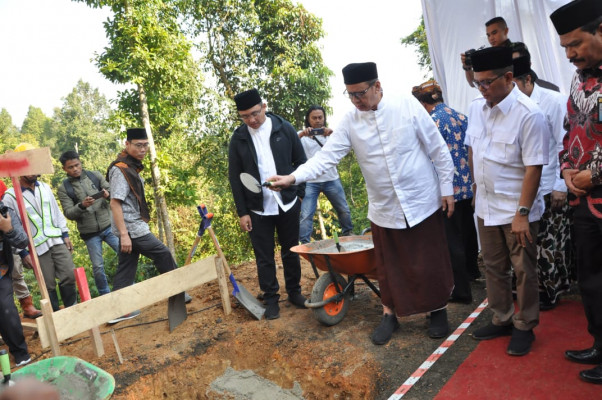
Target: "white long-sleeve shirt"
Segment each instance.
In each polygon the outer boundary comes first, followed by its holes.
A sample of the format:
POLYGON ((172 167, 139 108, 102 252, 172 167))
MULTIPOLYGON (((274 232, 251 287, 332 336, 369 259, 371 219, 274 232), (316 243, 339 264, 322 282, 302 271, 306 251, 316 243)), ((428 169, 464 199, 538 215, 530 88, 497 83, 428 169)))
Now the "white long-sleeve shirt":
POLYGON ((454 165, 447 146, 430 116, 415 98, 409 96, 393 97, 383 96, 375 111, 360 111, 355 109, 347 113, 322 150, 292 173, 299 184, 315 178, 336 165, 349 151, 353 149, 365 179, 369 202, 368 219, 377 225, 385 228, 402 229, 416 225, 434 213, 441 205, 441 196, 453 196, 453 181, 454 165))
MULTIPOLYGON (((60 229, 62 233, 62 237, 52 237, 47 240, 36 247, 36 252, 38 256, 45 254, 50 248, 56 245, 64 244, 63 237, 68 236, 68 229, 66 220, 62 212, 50 187, 44 182, 37 181, 34 187, 34 191, 25 188, 22 192, 25 201, 29 201, 39 214, 43 214, 41 207, 41 197, 49 200, 51 216, 53 225, 60 229)), ((3 202, 14 210, 19 214, 18 207, 14 194, 14 188, 9 188, 7 193, 3 198, 3 202)), ((29 224, 32 237, 37 236, 37 227, 29 220, 29 224)))
POLYGON ((563 149, 563 138, 566 132, 563 125, 567 109, 567 96, 557 92, 547 89, 541 87, 536 83, 530 97, 541 109, 545 117, 551 132, 549 144, 549 160, 548 164, 543 166, 539 192, 545 196, 553 191, 567 192, 567 188, 564 179, 560 177, 559 158, 559 154, 563 149))

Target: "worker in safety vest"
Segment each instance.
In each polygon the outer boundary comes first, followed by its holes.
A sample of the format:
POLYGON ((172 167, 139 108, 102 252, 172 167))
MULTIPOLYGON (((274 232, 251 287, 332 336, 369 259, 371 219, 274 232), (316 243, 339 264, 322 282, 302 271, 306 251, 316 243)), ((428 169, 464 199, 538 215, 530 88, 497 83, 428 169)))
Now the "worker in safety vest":
MULTIPOLYGON (((74 272, 75 267, 71 256, 73 246, 69 238, 66 220, 59 207, 55 197, 49 185, 38 180, 38 175, 18 177, 20 184, 29 221, 29 224, 40 266, 54 311, 59 311, 59 302, 56 290, 56 279, 58 281, 61 298, 66 308, 77 303, 77 296, 74 272)), ((14 210, 18 210, 14 188, 9 188, 2 201, 14 210)), ((31 256, 26 248, 18 252, 26 267, 32 268, 31 256)), ((14 151, 21 151, 30 150, 34 148, 31 144, 23 143, 16 147, 14 151)))

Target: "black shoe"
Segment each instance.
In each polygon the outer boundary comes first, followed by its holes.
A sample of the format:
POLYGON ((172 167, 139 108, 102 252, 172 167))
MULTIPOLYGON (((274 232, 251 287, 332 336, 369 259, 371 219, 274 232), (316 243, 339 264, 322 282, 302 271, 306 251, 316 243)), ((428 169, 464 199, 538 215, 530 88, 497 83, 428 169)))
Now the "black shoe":
POLYGON ((447 318, 447 312, 445 308, 444 309, 431 312, 430 325, 427 332, 430 338, 437 339, 445 337, 449 332, 449 326, 447 318))
POLYGON ((602 348, 593 347, 583 350, 569 350, 565 352, 565 357, 569 360, 577 363, 586 364, 591 364, 595 365, 598 364, 602 364, 602 348))
POLYGON ((472 297, 464 297, 456 296, 452 295, 448 300, 448 303, 454 303, 467 304, 471 304, 472 302, 472 297))
POLYGON ((32 360, 30 355, 28 354, 23 355, 25 356, 15 357, 15 366, 18 367, 20 367, 29 364, 31 361, 32 360))
POLYGON ((558 304, 558 297, 554 299, 551 299, 548 295, 548 294, 544 292, 540 292, 539 295, 539 307, 540 311, 548 311, 554 309, 558 304))
POLYGON ((594 368, 589 370, 587 370, 581 371, 579 375, 581 379, 587 382, 597 384, 602 384, 602 365, 599 365, 594 368))
POLYGON ((295 292, 293 293, 289 293, 288 297, 288 301, 294 305, 298 308, 301 308, 305 309, 306 308, 305 304, 306 298, 299 292, 295 292))
POLYGON ((387 343, 391 338, 393 332, 397 330, 400 326, 396 316, 393 314, 384 314, 379 325, 373 332, 371 338, 372 342, 377 345, 383 345, 387 343))
POLYGON ((264 317, 268 320, 278 319, 280 317, 279 313, 280 307, 279 309, 279 304, 276 302, 265 305, 267 306, 264 315, 264 317))
POLYGON ((512 335, 512 331, 513 327, 512 325, 504 325, 502 326, 491 324, 478 329, 473 332, 472 337, 477 340, 488 340, 503 336, 508 336, 512 335))
POLYGON ((527 331, 521 330, 514 328, 512 331, 512 336, 509 344, 507 348, 507 354, 515 356, 522 356, 530 353, 532 342, 536 339, 532 329, 527 331))

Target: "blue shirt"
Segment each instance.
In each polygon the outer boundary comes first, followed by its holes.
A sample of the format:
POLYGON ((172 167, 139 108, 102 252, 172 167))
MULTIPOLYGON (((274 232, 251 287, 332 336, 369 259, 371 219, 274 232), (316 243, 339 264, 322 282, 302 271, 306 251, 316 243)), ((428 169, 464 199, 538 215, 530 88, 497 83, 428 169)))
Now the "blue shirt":
POLYGON ((464 143, 466 130, 468 125, 468 120, 466 116, 452 109, 444 103, 442 103, 435 106, 430 114, 447 144, 454 163, 454 175, 453 182, 454 200, 457 201, 473 198, 472 183, 473 183, 468 162, 468 151, 467 147, 464 143))

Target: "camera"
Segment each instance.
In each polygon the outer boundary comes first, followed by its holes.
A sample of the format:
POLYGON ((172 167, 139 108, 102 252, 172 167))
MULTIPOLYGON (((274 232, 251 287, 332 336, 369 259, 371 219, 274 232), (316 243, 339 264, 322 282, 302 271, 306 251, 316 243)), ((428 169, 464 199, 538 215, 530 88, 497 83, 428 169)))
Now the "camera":
POLYGON ((465 52, 465 65, 468 67, 472 67, 472 54, 477 51, 473 48, 466 51, 465 52))
POLYGON ((8 207, 4 205, 1 205, 0 208, 0 214, 5 218, 7 218, 8 211, 8 207))
POLYGON ((316 129, 311 129, 310 134, 310 136, 323 135, 324 135, 324 128, 314 128, 316 129))
POLYGON ((465 65, 468 67, 472 67, 472 54, 476 52, 485 48, 485 46, 482 46, 477 49, 470 49, 466 51, 465 52, 465 65))

